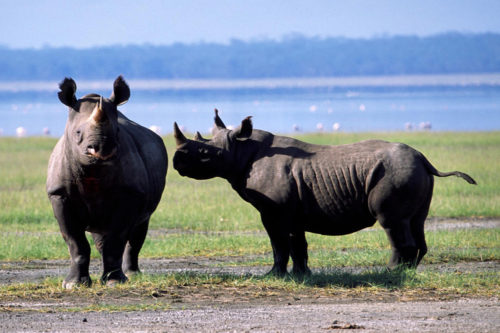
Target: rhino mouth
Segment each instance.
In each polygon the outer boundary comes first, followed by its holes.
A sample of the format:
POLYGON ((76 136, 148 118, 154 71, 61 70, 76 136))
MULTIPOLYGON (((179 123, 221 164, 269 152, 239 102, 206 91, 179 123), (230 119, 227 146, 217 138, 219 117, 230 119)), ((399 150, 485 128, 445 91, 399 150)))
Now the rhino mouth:
POLYGON ((102 154, 101 152, 97 152, 94 148, 88 148, 86 151, 86 155, 90 157, 92 157, 98 160, 107 161, 115 157, 117 152, 117 148, 115 146, 112 151, 107 154, 102 154))

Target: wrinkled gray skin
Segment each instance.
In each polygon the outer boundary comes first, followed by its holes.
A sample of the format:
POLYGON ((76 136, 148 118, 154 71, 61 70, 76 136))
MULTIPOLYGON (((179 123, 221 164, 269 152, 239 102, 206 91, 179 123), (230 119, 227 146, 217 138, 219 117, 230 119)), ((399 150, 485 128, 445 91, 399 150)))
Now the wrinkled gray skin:
POLYGON ((198 132, 194 140, 186 139, 175 123, 174 128, 177 146, 172 165, 181 175, 197 179, 220 177, 227 179, 240 196, 259 211, 273 248, 274 264, 270 274, 285 275, 290 255, 293 261, 293 274, 309 274, 307 247, 305 232, 333 235, 348 234, 373 225, 378 220, 388 236, 392 249, 392 256, 389 263, 390 268, 400 265, 416 267, 427 251, 424 233, 424 222, 428 213, 433 189, 433 176, 443 177, 453 175, 461 177, 470 183, 476 184, 472 177, 460 172, 443 173, 436 170, 421 153, 404 144, 373 140, 337 146, 316 145, 254 129, 248 116, 236 130, 227 130, 216 112, 214 134, 211 140, 203 139, 198 132))
POLYGON ((68 246, 71 258, 70 272, 63 282, 63 287, 69 289, 78 284, 91 285, 89 273, 90 247, 85 235, 86 231, 91 232, 97 248, 102 255, 103 265, 102 283, 111 284, 128 280, 124 273, 139 272, 138 255, 146 236, 150 216, 158 205, 164 188, 167 169, 167 154, 163 141, 158 135, 126 118, 116 107, 129 99, 130 91, 128 86, 121 76, 115 79, 112 96, 108 99, 95 94, 90 94, 79 99, 75 98, 76 84, 72 79, 66 78, 60 85, 59 100, 70 108, 65 132, 56 145, 50 157, 46 189, 62 234, 68 246))

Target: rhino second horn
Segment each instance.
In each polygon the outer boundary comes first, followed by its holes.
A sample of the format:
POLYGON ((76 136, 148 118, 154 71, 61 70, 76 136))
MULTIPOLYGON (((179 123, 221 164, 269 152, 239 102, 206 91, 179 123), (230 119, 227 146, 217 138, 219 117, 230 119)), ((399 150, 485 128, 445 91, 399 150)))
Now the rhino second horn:
POLYGON ((177 147, 187 142, 187 140, 186 138, 180 130, 176 122, 174 122, 174 136, 176 141, 177 147))
POLYGON ((195 142, 196 141, 203 142, 210 141, 206 139, 202 137, 202 136, 199 131, 197 131, 194 137, 195 142))
POLYGON ((101 96, 99 101, 95 108, 94 109, 90 117, 95 123, 99 123, 105 120, 105 113, 102 108, 102 96, 101 96))

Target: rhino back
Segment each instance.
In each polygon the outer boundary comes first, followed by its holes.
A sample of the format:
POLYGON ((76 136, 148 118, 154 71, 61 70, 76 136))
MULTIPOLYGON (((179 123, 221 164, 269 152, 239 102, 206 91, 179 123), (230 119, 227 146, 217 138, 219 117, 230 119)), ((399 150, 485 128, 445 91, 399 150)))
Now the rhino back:
POLYGON ((392 154, 415 155, 415 151, 405 145, 390 143, 378 140, 363 141, 358 143, 336 146, 315 145, 284 137, 276 137, 271 146, 263 150, 252 166, 247 181, 247 190, 258 193, 251 201, 258 209, 262 209, 262 197, 269 203, 281 206, 285 205, 297 215, 305 217, 306 229, 313 232, 328 234, 342 234, 352 232, 374 224, 375 218, 371 215, 368 205, 368 198, 370 190, 379 179, 378 171, 386 165, 388 170, 394 165, 392 154))

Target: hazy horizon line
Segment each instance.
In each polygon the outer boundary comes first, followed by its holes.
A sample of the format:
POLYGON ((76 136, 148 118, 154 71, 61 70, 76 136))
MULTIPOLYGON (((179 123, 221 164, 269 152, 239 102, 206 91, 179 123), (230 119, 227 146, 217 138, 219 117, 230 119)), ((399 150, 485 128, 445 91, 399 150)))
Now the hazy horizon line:
MULTIPOLYGON (((220 79, 216 78, 198 79, 193 78, 187 79, 176 78, 158 79, 125 78, 131 88, 135 90, 219 90, 242 89, 280 89, 323 88, 390 87, 457 86, 461 87, 472 86, 500 86, 500 73, 456 73, 452 74, 420 74, 398 75, 362 76, 314 77, 262 78, 249 79, 245 78, 220 79)), ((59 90, 58 86, 59 80, 40 80, 32 81, 15 80, 11 81, 0 81, 0 92, 23 92, 27 91, 42 92, 53 92, 59 90)), ((88 80, 79 80, 75 77, 79 90, 96 90, 107 89, 112 86, 114 79, 88 80)))
POLYGON ((284 42, 288 40, 299 39, 299 38, 325 40, 329 39, 350 40, 368 40, 387 39, 399 37, 409 37, 426 38, 453 34, 469 36, 486 35, 490 34, 495 35, 500 35, 500 32, 488 31, 479 32, 452 30, 443 31, 443 32, 424 34, 403 34, 377 33, 367 37, 353 37, 337 35, 309 35, 297 32, 286 33, 279 37, 258 36, 247 38, 230 37, 225 41, 213 41, 201 39, 197 41, 184 42, 182 41, 175 41, 168 43, 155 43, 151 42, 133 43, 116 43, 96 44, 88 46, 79 46, 62 44, 60 45, 55 45, 47 43, 37 46, 14 47, 8 44, 0 43, 0 49, 17 50, 33 50, 56 49, 65 49, 86 50, 94 48, 121 47, 167 47, 177 45, 183 45, 187 46, 198 45, 230 45, 234 42, 254 43, 265 42, 284 42))

